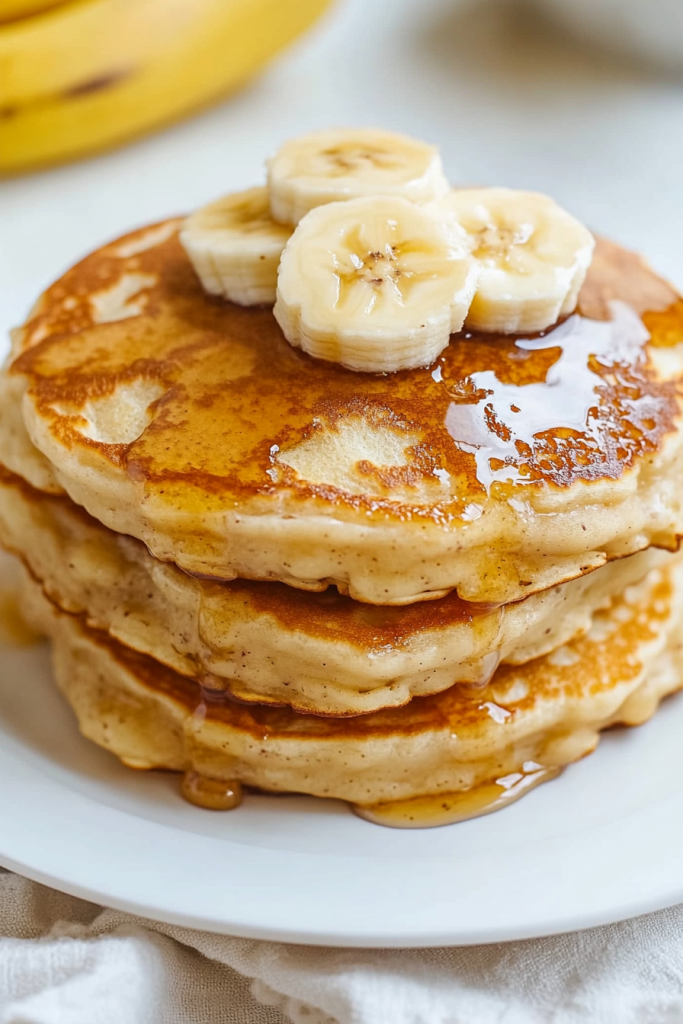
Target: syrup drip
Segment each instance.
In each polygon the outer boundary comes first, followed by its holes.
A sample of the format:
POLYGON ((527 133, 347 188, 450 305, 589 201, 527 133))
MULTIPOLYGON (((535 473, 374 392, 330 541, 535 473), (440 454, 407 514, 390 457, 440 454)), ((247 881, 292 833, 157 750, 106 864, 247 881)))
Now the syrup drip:
POLYGON ((537 786, 558 776, 563 769, 559 767, 546 767, 530 761, 524 763, 520 771, 481 785, 464 792, 429 795, 400 801, 380 803, 369 805, 352 805, 352 809, 356 815, 374 824, 397 828, 413 829, 437 827, 465 821, 497 811, 514 802, 537 786))
MULTIPOLYGON (((187 770, 182 777, 180 787, 181 796, 188 802, 203 809, 218 811, 226 811, 234 809, 242 803, 243 795, 240 781, 233 779, 219 779, 204 775, 194 770, 187 770)), ((213 681, 215 677, 208 676, 200 687, 200 699, 193 712, 193 719, 199 728, 204 721, 212 706, 224 705, 230 698, 229 694, 205 684, 213 681)))
POLYGON ((19 609, 16 592, 12 590, 0 590, 0 644, 15 647, 27 647, 39 642, 41 638, 39 634, 31 628, 22 615, 19 609))
POLYGON ((214 779, 191 770, 184 773, 181 782, 180 792, 183 797, 187 802, 204 809, 220 811, 232 810, 240 805, 242 801, 242 788, 239 781, 214 779))
POLYGON ((485 688, 491 681, 501 661, 501 655, 500 650, 493 650, 481 658, 481 673, 479 677, 470 681, 459 684, 467 689, 477 690, 485 688))

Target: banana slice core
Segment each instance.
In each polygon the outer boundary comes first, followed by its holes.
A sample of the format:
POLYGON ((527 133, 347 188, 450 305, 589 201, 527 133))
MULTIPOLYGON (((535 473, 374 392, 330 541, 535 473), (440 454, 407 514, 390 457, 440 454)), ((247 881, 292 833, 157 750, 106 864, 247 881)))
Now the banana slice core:
POLYGON ((476 286, 477 266, 466 250, 457 225, 401 198, 375 197, 319 206, 302 219, 287 245, 281 259, 274 313, 288 341, 315 357, 337 362, 355 371, 388 372, 431 364, 447 344, 451 333, 461 329, 476 286))

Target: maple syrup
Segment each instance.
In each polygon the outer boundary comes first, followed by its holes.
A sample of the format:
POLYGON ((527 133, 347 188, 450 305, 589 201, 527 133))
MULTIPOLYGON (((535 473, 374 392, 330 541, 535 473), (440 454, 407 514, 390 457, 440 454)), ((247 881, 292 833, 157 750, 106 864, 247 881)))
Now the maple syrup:
POLYGON ((491 813, 511 804, 537 786, 558 776, 563 769, 556 767, 545 767, 534 762, 525 762, 521 770, 463 792, 429 795, 400 801, 379 803, 365 806, 357 805, 351 806, 355 814, 371 823, 396 828, 412 829, 436 827, 465 821, 491 813))
POLYGON ((41 637, 24 619, 18 605, 16 592, 10 590, 0 590, 0 643, 7 646, 20 647, 30 646, 40 641, 41 637))
POLYGON ((182 777, 181 784, 181 794, 186 801, 204 809, 220 811, 232 810, 240 805, 242 801, 242 788, 240 782, 235 780, 222 780, 208 777, 194 771, 186 771, 182 777))
POLYGON ((523 337, 467 332, 456 335, 433 366, 389 374, 358 373, 307 355, 287 344, 269 307, 244 308, 210 297, 203 291, 175 235, 138 256, 138 271, 153 279, 140 314, 118 322, 95 324, 88 297, 121 277, 122 265, 111 249, 99 250, 70 271, 44 295, 40 313, 26 326, 26 338, 39 338, 9 369, 26 375, 40 415, 67 447, 95 447, 145 488, 145 500, 189 513, 255 508, 261 513, 306 502, 334 503, 336 515, 349 518, 362 511, 365 521, 414 518, 465 526, 493 488, 505 495, 524 485, 572 486, 575 482, 618 478, 638 460, 656 451, 667 433, 675 432, 678 409, 675 383, 660 379, 648 356, 648 346, 674 345, 683 339, 683 302, 634 255, 599 241, 575 314, 541 335, 523 337), (288 453, 322 432, 356 420, 360 429, 396 434, 405 444, 405 464, 375 467, 368 459, 358 462, 363 480, 356 491, 299 475, 287 462, 288 453), (129 444, 83 437, 81 420, 55 411, 101 400, 136 381, 147 381, 155 396, 151 422, 129 444))

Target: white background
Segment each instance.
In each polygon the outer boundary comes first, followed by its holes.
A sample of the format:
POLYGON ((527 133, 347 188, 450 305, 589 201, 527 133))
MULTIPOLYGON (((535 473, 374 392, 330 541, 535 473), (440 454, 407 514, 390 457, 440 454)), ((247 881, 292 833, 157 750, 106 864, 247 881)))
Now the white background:
POLYGON ((666 79, 653 70, 582 47, 511 0, 338 0, 337 5, 311 32, 242 92, 194 119, 106 155, 0 184, 0 334, 22 320, 39 291, 85 252, 132 227, 190 209, 222 193, 261 181, 264 160, 287 136, 316 127, 344 124, 381 125, 415 134, 441 145, 448 174, 454 182, 509 185, 548 191, 593 228, 647 254, 654 266, 681 286, 683 282, 683 80, 666 79))

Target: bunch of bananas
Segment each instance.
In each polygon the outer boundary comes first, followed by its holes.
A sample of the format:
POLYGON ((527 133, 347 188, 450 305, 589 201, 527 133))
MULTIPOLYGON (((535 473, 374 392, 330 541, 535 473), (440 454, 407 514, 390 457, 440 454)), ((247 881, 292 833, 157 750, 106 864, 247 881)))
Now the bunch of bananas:
POLYGON ((239 85, 321 14, 330 0, 0 0, 0 172, 6 174, 78 156, 118 143, 185 114, 239 85))

